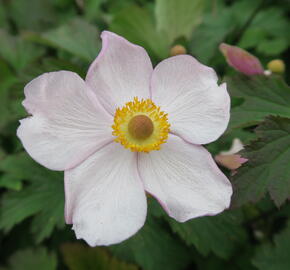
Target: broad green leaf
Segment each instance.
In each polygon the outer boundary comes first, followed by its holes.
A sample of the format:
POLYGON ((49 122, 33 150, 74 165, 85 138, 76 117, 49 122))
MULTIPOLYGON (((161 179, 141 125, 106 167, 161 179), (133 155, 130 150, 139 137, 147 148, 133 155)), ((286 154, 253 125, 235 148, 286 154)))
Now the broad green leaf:
POLYGON ((245 127, 255 125, 262 121, 267 115, 277 115, 286 117, 290 117, 290 87, 285 83, 281 77, 275 76, 251 76, 237 75, 237 76, 225 78, 231 97, 242 98, 244 102, 239 106, 235 106, 231 111, 231 116, 230 127, 234 128, 237 127, 245 127))
POLYGON ((256 129, 258 139, 245 147, 245 151, 240 154, 249 160, 239 169, 237 174, 233 178, 235 189, 232 203, 235 205, 241 205, 248 202, 255 202, 259 200, 268 192, 278 207, 290 196, 290 119, 286 118, 270 116, 256 129))
POLYGON ((122 10, 114 15, 112 22, 110 25, 110 30, 117 33, 132 42, 142 46, 147 50, 148 50, 149 54, 158 59, 162 59, 167 57, 169 53, 169 41, 167 37, 162 32, 158 32, 154 24, 154 19, 151 15, 149 10, 135 6, 130 6, 122 10))
POLYGON ((114 254, 119 257, 138 264, 145 270, 158 270, 162 269, 171 270, 175 270, 184 269, 190 260, 189 250, 182 245, 178 239, 172 237, 157 220, 157 219, 149 216, 144 226, 136 235, 119 245, 111 246, 111 249, 114 254))
POLYGON ((289 43, 286 39, 282 38, 276 38, 278 39, 270 40, 265 40, 259 44, 257 48, 258 52, 265 54, 270 56, 279 54, 286 50, 289 44, 289 43))
POLYGON ((0 216, 0 228, 7 232, 17 224, 30 216, 34 216, 31 225, 31 229, 34 234, 36 242, 40 242, 51 234, 52 230, 56 227, 62 228, 64 224, 63 212, 64 204, 63 183, 61 174, 49 171, 32 161, 25 153, 13 156, 10 156, 0 163, 0 169, 11 177, 29 181, 31 183, 19 191, 9 191, 4 194, 1 201, 0 216))
POLYGON ((289 45, 290 40, 289 35, 285 35, 288 31, 290 24, 286 14, 285 16, 283 9, 275 7, 271 7, 262 9, 253 19, 250 25, 246 30, 242 38, 239 45, 249 47, 256 48, 259 53, 270 56, 279 54, 286 50, 289 45))
POLYGON ((197 218, 183 223, 179 223, 172 219, 168 220, 173 231, 177 233, 188 245, 193 245, 203 255, 207 255, 211 252, 222 258, 229 258, 239 247, 239 245, 246 241, 246 231, 241 227, 242 217, 241 212, 237 211, 228 211, 219 215, 197 218))
POLYGON ((56 18, 56 14, 51 3, 55 0, 29 0, 29 5, 26 0, 12 0, 8 2, 8 11, 11 18, 18 29, 21 29, 37 31, 42 31, 52 26, 57 22, 56 18))
POLYGON ((285 229, 280 233, 274 236, 274 244, 268 243, 262 245, 257 248, 257 252, 252 262, 260 270, 286 270, 290 269, 290 258, 289 254, 290 244, 290 226, 288 225, 286 229, 285 229))
POLYGON ((34 61, 43 55, 44 51, 43 49, 35 45, 24 40, 19 36, 13 36, 9 34, 5 31, 0 29, 0 56, 4 59, 17 71, 21 70, 34 61))
POLYGON ((194 29, 201 21, 202 13, 205 0, 178 0, 180 1, 172 0, 156 0, 156 7, 155 11, 157 26, 157 28, 160 32, 163 31, 166 33, 171 43, 172 42, 181 37, 190 38, 194 29))
POLYGON ((38 247, 37 249, 30 249, 20 250, 13 254, 9 259, 7 268, 3 268, 3 270, 40 270, 38 269, 45 270, 56 270, 57 268, 57 258, 55 254, 53 253, 49 253, 46 249, 42 247, 38 247))
POLYGON ((3 5, 0 5, 0 28, 4 28, 5 27, 7 23, 6 18, 6 11, 3 5))
POLYGON ((100 48, 99 33, 97 27, 88 23, 80 18, 75 18, 68 23, 61 26, 42 35, 43 40, 41 42, 46 41, 48 45, 61 49, 70 53, 75 56, 79 57, 87 62, 92 62, 97 55, 100 48))
POLYGON ((138 270, 138 267, 121 261, 109 255, 107 251, 102 248, 98 247, 93 248, 85 246, 81 244, 75 243, 76 244, 70 243, 72 244, 66 244, 62 245, 61 250, 63 255, 64 261, 67 266, 69 270, 138 270))
POLYGON ((18 103, 20 103, 20 99, 17 98, 11 90, 12 86, 16 83, 18 79, 17 80, 16 76, 12 75, 8 72, 5 74, 3 71, 3 78, 0 74, 0 133, 3 134, 6 127, 9 122, 12 121, 18 120, 23 115, 23 111, 15 111, 15 107, 14 106, 18 103))
POLYGON ((104 0, 88 0, 84 2, 83 3, 83 7, 85 15, 86 18, 90 21, 95 20, 93 19, 98 19, 100 16, 101 11, 100 6, 106 1, 104 0))
POLYGON ((18 191, 22 188, 22 180, 16 177, 14 177, 10 175, 5 175, 5 174, 0 176, 0 189, 1 187, 18 191))
POLYGON ((265 38, 267 34, 265 29, 252 27, 253 28, 250 28, 245 32, 241 38, 241 39, 238 44, 238 47, 241 47, 245 49, 256 47, 256 45, 260 43, 261 40, 265 38))
POLYGON ((235 25, 232 23, 234 19, 233 14, 226 9, 222 9, 217 13, 209 13, 205 15, 202 23, 195 31, 191 41, 190 42, 190 50, 192 54, 198 58, 202 62, 207 64, 212 59, 214 55, 218 53, 218 48, 219 44, 223 42, 228 34, 233 30, 235 25))

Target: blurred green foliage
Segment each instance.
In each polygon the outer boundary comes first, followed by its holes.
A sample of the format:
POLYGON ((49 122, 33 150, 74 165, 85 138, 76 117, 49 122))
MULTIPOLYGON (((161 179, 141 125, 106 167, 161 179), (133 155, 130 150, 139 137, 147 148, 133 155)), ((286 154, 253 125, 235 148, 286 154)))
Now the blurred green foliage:
POLYGON ((53 270, 60 269, 81 270, 108 269, 117 270, 134 269, 155 270, 165 269, 174 270, 198 269, 207 270, 231 269, 240 270, 290 270, 289 252, 290 234, 289 226, 290 210, 288 199, 290 195, 290 89, 285 80, 289 82, 290 49, 290 2, 286 0, 177 0, 0 0, 0 270, 53 270), (251 159, 233 176, 225 170, 234 183, 235 191, 232 208, 217 216, 199 218, 183 223, 178 223, 169 218, 153 198, 148 198, 149 210, 146 224, 135 236, 120 244, 109 247, 91 248, 76 239, 69 226, 65 226, 63 216, 64 208, 63 173, 49 171, 34 162, 24 151, 16 135, 18 120, 28 116, 22 106, 24 84, 44 72, 66 69, 76 72, 84 77, 89 65, 101 49, 100 31, 109 29, 142 46, 148 51, 154 65, 170 55, 170 48, 176 44, 181 44, 200 61, 215 68, 221 79, 227 82, 232 101, 232 114, 229 128, 219 140, 206 147, 214 154, 229 148, 233 139, 237 137, 248 145, 241 154, 251 159), (270 76, 244 77, 228 66, 217 46, 222 42, 239 46, 256 55, 265 67, 270 59, 281 58, 286 62, 286 73, 281 76, 270 76))

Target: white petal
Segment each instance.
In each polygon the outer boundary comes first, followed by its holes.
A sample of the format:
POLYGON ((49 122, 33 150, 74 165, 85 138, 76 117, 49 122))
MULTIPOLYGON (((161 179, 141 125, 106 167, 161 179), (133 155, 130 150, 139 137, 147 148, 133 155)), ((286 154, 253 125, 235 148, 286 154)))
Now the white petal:
POLYGON ((109 245, 121 242, 136 233, 143 225, 145 221, 147 208, 145 192, 137 170, 137 162, 136 153, 133 153, 118 144, 113 142, 98 151, 76 168, 65 172, 66 221, 68 223, 73 223, 73 228, 77 237, 83 239, 91 246, 102 245, 109 245))
POLYGON ((219 213, 229 207, 232 193, 232 188, 230 183, 226 177, 218 168, 208 151, 201 146, 190 144, 176 136, 170 135, 167 143, 165 143, 160 151, 152 151, 148 154, 139 154, 139 163, 138 163, 140 175, 146 190, 158 200, 169 215, 178 221, 183 222, 196 217, 207 215, 214 215, 219 213))
POLYGON ((228 124, 229 119, 230 99, 225 84, 218 86, 217 81, 217 77, 213 69, 203 65, 189 55, 179 55, 165 60, 158 64, 153 73, 151 85, 152 91, 152 98, 156 105, 161 106, 162 110, 168 113, 169 121, 171 125, 171 132, 180 136, 191 143, 198 144, 205 144, 216 140, 225 130, 228 124))
POLYGON ((17 134, 26 150, 36 161, 50 169, 57 170, 63 170, 73 167, 81 162, 103 145, 113 140, 111 126, 113 119, 101 106, 94 95, 85 83, 77 74, 66 71, 44 73, 32 81, 24 88, 26 98, 23 103, 28 112, 34 116, 21 120, 21 124, 17 131, 17 134))
POLYGON ((146 52, 142 47, 132 44, 125 39, 113 33, 104 30, 101 35, 103 43, 101 52, 90 67, 86 79, 87 83, 91 86, 100 101, 111 114, 115 113, 116 108, 124 106, 127 102, 132 101, 134 97, 145 98, 149 98, 149 91, 150 79, 153 70, 150 59, 146 52))

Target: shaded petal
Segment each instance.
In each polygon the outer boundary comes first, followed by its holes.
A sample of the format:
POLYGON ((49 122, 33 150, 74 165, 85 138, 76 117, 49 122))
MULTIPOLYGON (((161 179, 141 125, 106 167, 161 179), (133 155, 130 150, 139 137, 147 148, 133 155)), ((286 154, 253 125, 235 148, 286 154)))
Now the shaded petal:
POLYGON ((113 119, 101 106, 94 95, 82 79, 76 73, 65 71, 46 73, 38 77, 26 85, 24 92, 26 99, 22 102, 28 112, 34 115, 20 121, 21 124, 17 130, 17 134, 27 152, 38 162, 49 169, 56 170, 64 170, 73 167, 81 162, 100 147, 113 140, 111 126, 113 119))
POLYGON ((136 233, 143 225, 145 221, 147 208, 145 192, 137 170, 137 163, 136 154, 127 150, 122 146, 113 142, 98 151, 77 167, 71 170, 65 171, 66 223, 73 223, 73 228, 78 239, 84 239, 90 246, 101 245, 109 245, 121 242, 136 233))
POLYGON ((151 83, 152 91, 152 98, 156 105, 161 106, 161 110, 167 112, 171 128, 171 132, 180 136, 191 143, 198 144, 205 144, 216 140, 225 130, 228 124, 230 107, 230 98, 227 92, 225 84, 218 86, 216 73, 210 68, 201 64, 194 58, 188 55, 181 55, 166 59, 159 64, 154 70, 151 83))
POLYGON ((158 200, 169 215, 178 221, 183 222, 196 217, 207 215, 214 215, 219 213, 229 207, 232 190, 231 184, 224 174, 220 171, 209 153, 205 148, 187 143, 177 136, 170 135, 167 143, 164 144, 161 151, 153 151, 148 154, 140 154, 138 163, 140 175, 146 190, 158 200))
POLYGON ((141 47, 133 44, 121 37, 111 32, 105 31, 101 34, 103 43, 101 52, 90 67, 85 81, 90 85, 100 101, 111 114, 115 113, 116 108, 124 106, 127 102, 132 101, 134 97, 145 98, 149 98, 149 91, 150 77, 152 73, 152 65, 149 57, 145 50, 141 47))
POLYGON ((222 52, 226 59, 229 65, 231 66, 238 71, 247 75, 261 74, 265 73, 262 66, 258 58, 244 50, 238 47, 229 45, 224 43, 222 43, 219 47, 221 52, 222 52))

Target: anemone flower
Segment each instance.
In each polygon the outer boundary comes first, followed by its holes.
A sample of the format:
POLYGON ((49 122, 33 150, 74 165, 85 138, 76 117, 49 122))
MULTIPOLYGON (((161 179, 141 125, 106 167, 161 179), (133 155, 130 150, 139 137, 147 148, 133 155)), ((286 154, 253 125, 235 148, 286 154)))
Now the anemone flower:
POLYGON ((147 210, 146 192, 155 197, 160 203, 169 216, 181 222, 201 216, 218 214, 229 206, 233 188, 225 175, 219 170, 209 152, 200 145, 215 141, 226 129, 229 119, 230 100, 225 84, 217 85, 218 79, 213 69, 203 65, 189 55, 181 55, 169 58, 160 63, 153 69, 150 59, 144 49, 111 32, 106 31, 101 34, 103 44, 101 52, 91 65, 84 81, 76 73, 65 71, 46 73, 26 84, 23 105, 31 116, 22 120, 17 132, 26 150, 32 158, 47 168, 65 172, 65 219, 68 224, 72 224, 77 237, 84 240, 90 245, 108 245, 120 242, 135 234, 144 224, 147 210))

